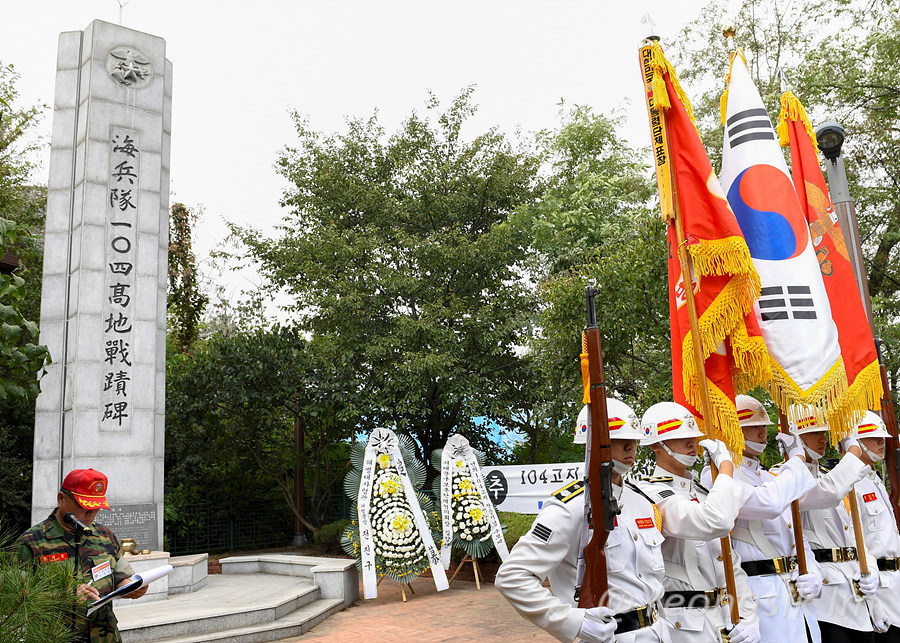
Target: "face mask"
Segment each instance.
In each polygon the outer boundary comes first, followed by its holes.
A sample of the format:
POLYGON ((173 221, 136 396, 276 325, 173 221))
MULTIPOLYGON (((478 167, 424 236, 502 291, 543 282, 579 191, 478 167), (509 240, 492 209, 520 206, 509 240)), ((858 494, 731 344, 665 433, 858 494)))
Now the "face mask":
POLYGON ((764 442, 756 442, 750 441, 745 439, 744 443, 745 449, 751 451, 756 454, 761 454, 765 449, 768 443, 764 442))
POLYGON ((862 450, 867 456, 873 464, 882 460, 883 460, 883 456, 881 456, 871 451, 859 440, 859 445, 862 450))
POLYGON ((814 461, 820 460, 823 456, 823 455, 814 450, 809 447, 804 443, 804 448, 809 458, 810 458, 814 461))
POLYGON ((698 456, 696 455, 676 454, 663 442, 661 442, 662 447, 668 454, 685 467, 691 467, 696 463, 698 456))
POLYGON ((623 477, 631 471, 632 467, 621 462, 613 458, 612 462, 614 471, 623 477))

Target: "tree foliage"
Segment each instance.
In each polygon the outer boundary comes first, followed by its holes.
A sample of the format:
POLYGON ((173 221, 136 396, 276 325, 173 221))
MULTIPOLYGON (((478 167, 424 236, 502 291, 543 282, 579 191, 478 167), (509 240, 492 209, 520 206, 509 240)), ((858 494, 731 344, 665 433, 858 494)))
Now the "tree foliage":
POLYGON ((296 328, 276 328, 214 337, 196 347, 194 354, 169 364, 167 391, 167 479, 171 493, 183 504, 192 500, 205 500, 218 504, 246 500, 276 486, 282 498, 313 533, 322 524, 332 491, 339 493, 349 445, 352 427, 344 418, 345 406, 354 400, 352 392, 346 390, 343 375, 322 359, 296 328), (300 514, 293 486, 294 420, 299 421, 305 434, 307 482, 306 490, 318 501, 307 509, 313 521, 300 514))
POLYGON ((6 533, 0 533, 0 640, 47 643, 69 643, 75 636, 71 628, 76 585, 85 581, 76 570, 72 561, 46 565, 24 565, 19 562, 13 543, 6 533))
POLYGON ((168 335, 181 354, 188 353, 199 337, 202 318, 209 298, 202 292, 194 254, 192 248, 191 231, 199 217, 199 213, 177 202, 171 207, 169 229, 167 311, 168 325, 168 335))
POLYGON ((33 133, 43 106, 20 108, 15 86, 18 76, 12 67, 0 64, 0 257, 7 253, 17 257, 19 266, 12 275, 0 275, 0 442, 4 447, 0 452, 0 513, 11 527, 23 530, 29 525, 30 513, 34 413, 34 401, 39 389, 37 378, 47 357, 46 349, 38 344, 37 326, 34 322, 39 318, 43 251, 42 239, 46 190, 29 184, 29 177, 34 168, 30 157, 39 143, 33 133))
POLYGON ((534 200, 538 158, 525 148, 516 149, 495 129, 467 140, 462 130, 475 109, 469 88, 444 111, 433 97, 428 105, 429 118, 413 113, 395 134, 387 136, 375 117, 349 121, 345 132, 327 135, 313 131, 295 114, 298 145, 285 150, 278 161, 281 174, 291 182, 282 202, 290 210, 277 238, 267 238, 254 229, 233 226, 250 259, 259 263, 273 290, 283 290, 294 298, 290 310, 335 359, 359 397, 355 412, 361 431, 384 425, 414 436, 422 458, 444 444, 451 431, 465 434, 479 449, 497 449, 487 440, 488 428, 474 418, 495 416, 491 401, 504 395, 497 373, 519 362, 516 349, 530 323, 535 301, 520 270, 528 240, 507 222, 515 207, 534 200))
MULTIPOLYGON (((665 228, 651 207, 654 187, 643 154, 632 149, 615 133, 619 120, 594 113, 587 107, 577 107, 564 111, 560 128, 542 133, 538 141, 549 173, 540 202, 521 208, 514 221, 532 240, 529 264, 542 301, 536 324, 540 329, 531 342, 537 399, 529 400, 544 425, 531 434, 529 461, 548 459, 558 461, 583 457, 571 448, 574 421, 581 406, 580 333, 586 322, 584 291, 589 282, 601 288, 596 303, 603 344, 608 391, 639 408, 670 396, 669 331, 666 292, 665 228), (537 447, 542 435, 547 441, 546 450, 537 447)), ((518 409, 520 417, 528 417, 526 409, 518 409)))

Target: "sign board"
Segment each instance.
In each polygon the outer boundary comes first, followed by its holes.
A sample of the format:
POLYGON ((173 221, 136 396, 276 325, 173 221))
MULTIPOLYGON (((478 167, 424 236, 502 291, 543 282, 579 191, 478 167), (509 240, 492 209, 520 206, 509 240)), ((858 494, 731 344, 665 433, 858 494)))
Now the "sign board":
POLYGON ((139 550, 149 549, 155 551, 160 549, 158 538, 158 518, 156 504, 141 504, 139 505, 121 505, 113 506, 111 510, 101 512, 94 521, 111 529, 120 541, 124 538, 133 538, 139 550))
POLYGON ((499 466, 489 466, 482 469, 485 484, 488 495, 497 510, 528 514, 537 514, 545 501, 555 491, 574 481, 583 479, 584 462, 571 463, 499 466))

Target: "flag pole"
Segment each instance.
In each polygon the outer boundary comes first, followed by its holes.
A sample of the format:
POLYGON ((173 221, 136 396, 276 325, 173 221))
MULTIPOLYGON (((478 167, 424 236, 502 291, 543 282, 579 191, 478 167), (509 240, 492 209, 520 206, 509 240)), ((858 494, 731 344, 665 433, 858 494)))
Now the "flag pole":
MULTIPOLYGON (((808 573, 805 545, 803 537, 802 524, 802 519, 799 506, 799 500, 793 500, 791 503, 791 513, 793 530, 795 542, 797 563, 799 575, 804 575, 808 573)), ((789 426, 787 418, 783 410, 779 408, 779 431, 785 434, 789 434, 789 426)), ((792 590, 796 593, 796 587, 792 583, 792 590)))
MULTIPOLYGON (((858 262, 862 259, 855 227, 847 230, 851 237, 852 243, 847 246, 850 259, 849 263, 856 279, 856 284, 860 293, 870 329, 874 339, 875 333, 871 307, 871 303, 866 280, 861 278, 858 262)), ((857 499, 855 485, 852 485, 846 499, 853 527, 858 561, 861 576, 867 576, 869 571, 865 545, 857 499)), ((799 503, 795 500, 792 504, 792 519, 795 526, 795 537, 799 543, 802 539, 802 532, 796 531, 800 526, 800 520, 799 503)), ((805 574, 806 564, 805 550, 801 550, 798 543, 797 555, 798 565, 801 574, 805 574)), ((779 68, 779 72, 782 96, 791 90, 783 68, 779 68)), ((783 413, 779 410, 781 429, 787 432, 787 420, 783 413)), ((849 218, 839 214, 839 220, 843 237, 844 224, 849 224, 849 218)), ((857 581, 853 581, 854 589, 858 596, 863 596, 857 581)), ((813 141, 815 144, 812 149, 816 147, 818 141, 813 141)), ((797 142, 799 154, 799 140, 795 139, 797 142)), ((789 113, 786 120, 791 120, 789 113)), ((881 357, 878 352, 879 363, 881 357)), ((785 108, 783 103, 783 113, 785 108)))
MULTIPOLYGON (((690 329, 693 339, 693 351, 696 370, 700 383, 700 393, 701 409, 704 420, 704 430, 710 438, 715 439, 715 431, 707 385, 705 367, 700 340, 699 326, 693 286, 691 260, 687 250, 676 181, 672 178, 674 218, 669 224, 675 226, 678 255, 686 297, 690 329)), ((736 625, 740 619, 730 540, 728 536, 720 539, 723 563, 732 624, 736 625)), ((718 472, 714 462, 710 458, 710 465, 713 482, 717 478, 718 472)), ((665 114, 661 114, 661 118, 665 119, 665 114)))
MULTIPOLYGON (((661 187, 660 194, 660 204, 663 215, 669 225, 675 226, 677 249, 683 284, 685 288, 690 330, 693 339, 694 359, 700 383, 701 409, 704 419, 704 428, 707 435, 715 440, 715 432, 708 391, 705 368, 701 344, 696 304, 694 298, 691 262, 686 248, 683 222, 676 183, 671 161, 672 157, 667 134, 666 112, 655 107, 648 100, 648 109, 652 128, 656 123, 660 131, 660 139, 654 145, 654 153, 657 158, 656 168, 658 181, 661 187)), ((730 617, 733 625, 739 624, 740 618, 730 539, 726 536, 720 539, 727 595, 727 599, 730 603, 730 617)), ((646 74, 644 79, 648 98, 652 95, 652 77, 646 74)), ((719 473, 714 463, 710 458, 710 465, 713 482, 719 473)), ((650 42, 659 40, 658 36, 648 36, 642 46, 642 51, 650 42)))
MULTIPOLYGON (((877 353, 882 386, 881 415, 890 436, 886 441, 884 462, 891 488, 889 496, 895 518, 896 526, 900 531, 900 440, 887 370, 882 352, 883 340, 877 335, 868 283, 866 266, 862 251, 854 202, 850 193, 839 145, 837 151, 832 154, 826 154, 825 166, 829 190, 839 200, 833 203, 834 209, 839 218, 841 228, 846 230, 851 242, 846 244, 850 265, 854 273, 877 353)), ((817 131, 817 136, 824 127, 820 126, 817 131)))

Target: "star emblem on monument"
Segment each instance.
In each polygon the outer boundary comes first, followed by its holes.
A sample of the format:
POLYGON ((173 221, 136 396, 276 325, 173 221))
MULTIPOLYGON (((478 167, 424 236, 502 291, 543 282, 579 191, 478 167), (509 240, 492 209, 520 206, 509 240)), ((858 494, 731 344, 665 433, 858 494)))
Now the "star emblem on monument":
POLYGON ((152 76, 152 69, 149 59, 138 50, 128 47, 119 47, 111 50, 109 54, 110 58, 108 65, 110 75, 118 82, 127 86, 138 84, 152 76))

